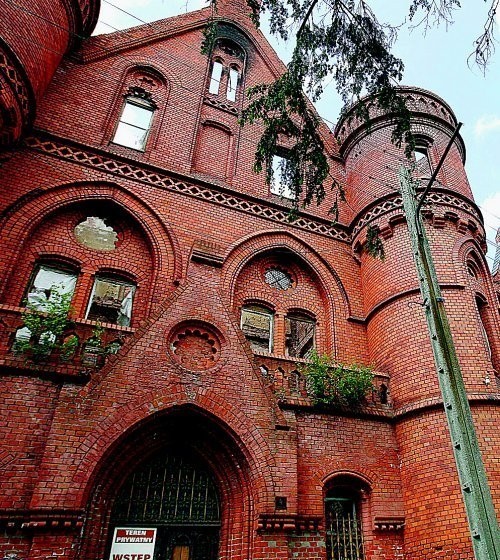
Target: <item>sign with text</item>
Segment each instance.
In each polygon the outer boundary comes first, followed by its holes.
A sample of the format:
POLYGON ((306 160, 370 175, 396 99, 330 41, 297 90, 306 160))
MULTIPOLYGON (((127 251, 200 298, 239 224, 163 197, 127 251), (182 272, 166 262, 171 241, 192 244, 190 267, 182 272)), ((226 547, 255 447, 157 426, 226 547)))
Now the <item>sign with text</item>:
POLYGON ((153 560, 157 528, 115 528, 110 555, 110 560, 153 560))

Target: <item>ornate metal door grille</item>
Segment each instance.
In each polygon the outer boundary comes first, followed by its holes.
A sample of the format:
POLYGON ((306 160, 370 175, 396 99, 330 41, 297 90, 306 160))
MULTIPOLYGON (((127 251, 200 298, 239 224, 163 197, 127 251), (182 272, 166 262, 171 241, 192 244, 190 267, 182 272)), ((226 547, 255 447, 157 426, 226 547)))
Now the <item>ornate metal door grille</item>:
POLYGON ((355 504, 353 500, 346 498, 326 498, 325 502, 326 514, 326 534, 327 554, 328 560, 364 560, 364 549, 363 538, 360 519, 356 515, 355 504))
POLYGON ((130 526, 159 527, 155 552, 155 560, 174 560, 177 556, 191 560, 210 560, 217 559, 220 522, 220 506, 217 488, 211 475, 204 466, 191 458, 183 455, 163 454, 142 465, 126 480, 119 492, 112 509, 111 522, 112 526, 130 526))

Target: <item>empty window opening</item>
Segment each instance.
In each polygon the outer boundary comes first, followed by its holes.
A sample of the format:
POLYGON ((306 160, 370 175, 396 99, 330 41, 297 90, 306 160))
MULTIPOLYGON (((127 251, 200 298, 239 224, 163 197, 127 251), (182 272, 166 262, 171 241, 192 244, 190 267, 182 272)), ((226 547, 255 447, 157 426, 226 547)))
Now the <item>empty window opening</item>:
POLYGON ((100 277, 96 277, 93 288, 90 300, 86 318, 97 321, 115 324, 122 326, 129 326, 131 322, 133 301, 135 290, 135 285, 131 283, 115 279, 100 277))
POLYGON ((31 307, 40 311, 45 311, 47 302, 52 301, 57 297, 67 294, 72 295, 76 285, 77 277, 76 273, 68 271, 58 268, 44 265, 40 265, 30 286, 27 297, 27 302, 31 307))
POLYGON ((273 318, 272 312, 263 306, 253 305, 243 307, 241 315, 241 328, 251 347, 255 351, 272 352, 273 318))
POLYGON ((291 173, 291 167, 287 158, 276 155, 274 155, 272 162, 272 173, 270 187, 270 192, 284 198, 292 200, 296 198, 295 194, 290 185, 291 173))
POLYGON ((489 359, 492 360, 492 350, 489 335, 487 311, 487 304, 481 298, 477 297, 476 300, 476 304, 478 309, 482 334, 487 351, 489 359))
POLYGON ((101 218, 93 216, 90 216, 76 226, 74 232, 76 239, 83 245, 91 249, 106 251, 114 250, 118 239, 117 232, 110 226, 106 225, 105 220, 101 218))
POLYGON ((226 95, 228 100, 234 102, 236 99, 236 94, 240 75, 237 68, 231 67, 229 70, 228 80, 227 87, 227 91, 226 95))
POLYGON ((286 352, 287 356, 299 358, 308 358, 314 348, 315 330, 315 321, 304 315, 295 314, 285 317, 286 335, 286 352))
POLYGON ((415 160, 415 175, 419 177, 426 176, 430 177, 432 174, 431 166, 429 156, 428 145, 423 143, 416 146, 413 153, 415 160))
POLYGON ((114 143, 140 151, 144 151, 150 129, 155 106, 150 101, 136 97, 128 97, 125 102, 115 133, 113 140, 114 143))
POLYGON ((327 495, 325 499, 325 510, 326 528, 327 560, 364 560, 365 556, 361 521, 358 510, 358 499, 355 493, 349 488, 340 487, 332 489, 327 495))
POLYGON ((209 87, 209 93, 214 94, 218 94, 221 82, 223 69, 223 64, 219 61, 214 61, 212 66, 212 70, 210 82, 209 87))

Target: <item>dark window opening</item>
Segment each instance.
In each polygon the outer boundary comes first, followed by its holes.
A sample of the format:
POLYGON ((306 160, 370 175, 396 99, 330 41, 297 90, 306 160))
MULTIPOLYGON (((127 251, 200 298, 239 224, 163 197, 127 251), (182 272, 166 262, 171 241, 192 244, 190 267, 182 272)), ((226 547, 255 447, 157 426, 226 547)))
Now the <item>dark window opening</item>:
POLYGON ((309 357, 315 346, 315 321, 304 315, 295 314, 285 317, 286 335, 286 354, 291 357, 305 358, 309 357))

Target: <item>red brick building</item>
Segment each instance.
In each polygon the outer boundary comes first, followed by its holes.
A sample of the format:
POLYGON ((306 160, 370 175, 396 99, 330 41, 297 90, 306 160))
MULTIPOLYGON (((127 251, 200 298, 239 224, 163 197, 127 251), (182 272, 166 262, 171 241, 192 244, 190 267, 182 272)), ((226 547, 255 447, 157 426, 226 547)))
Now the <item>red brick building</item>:
MULTIPOLYGON (((305 209, 292 224, 286 218, 290 203, 277 178, 271 188, 251 170, 260 126, 238 126, 246 88, 278 77, 284 67, 265 39, 244 14, 244 0, 219 1, 219 37, 209 58, 199 52, 210 11, 206 9, 109 35, 79 40, 92 31, 99 2, 2 1, 0 90, 2 154, 0 186, 0 375, 1 420, 0 475, 0 559, 108 559, 113 541, 155 538, 154 560, 242 559, 465 560, 473 556, 396 179, 404 154, 392 145, 389 116, 374 113, 372 128, 346 114, 333 131, 322 128, 333 175, 346 186, 347 201, 341 205, 339 222, 332 225, 324 205, 305 209), (341 363, 374 365, 374 387, 360 407, 318 407, 309 396, 301 368, 314 348, 341 363), (55 286, 72 301, 72 320, 61 336, 71 350, 66 356, 53 339, 41 360, 14 351, 22 343, 39 344, 22 324, 26 299, 36 309, 46 310, 55 286), (371 258, 363 249, 369 224, 381 229, 387 257, 383 261, 371 258)), ((499 291, 486 265, 483 221, 464 171, 465 146, 458 137, 439 175, 424 213, 495 505, 500 503, 498 372, 500 365, 499 291)), ((425 90, 405 88, 418 138, 416 174, 426 178, 439 160, 457 122, 445 101, 425 90)), ((147 556, 145 545, 129 543, 125 553, 147 556)))

